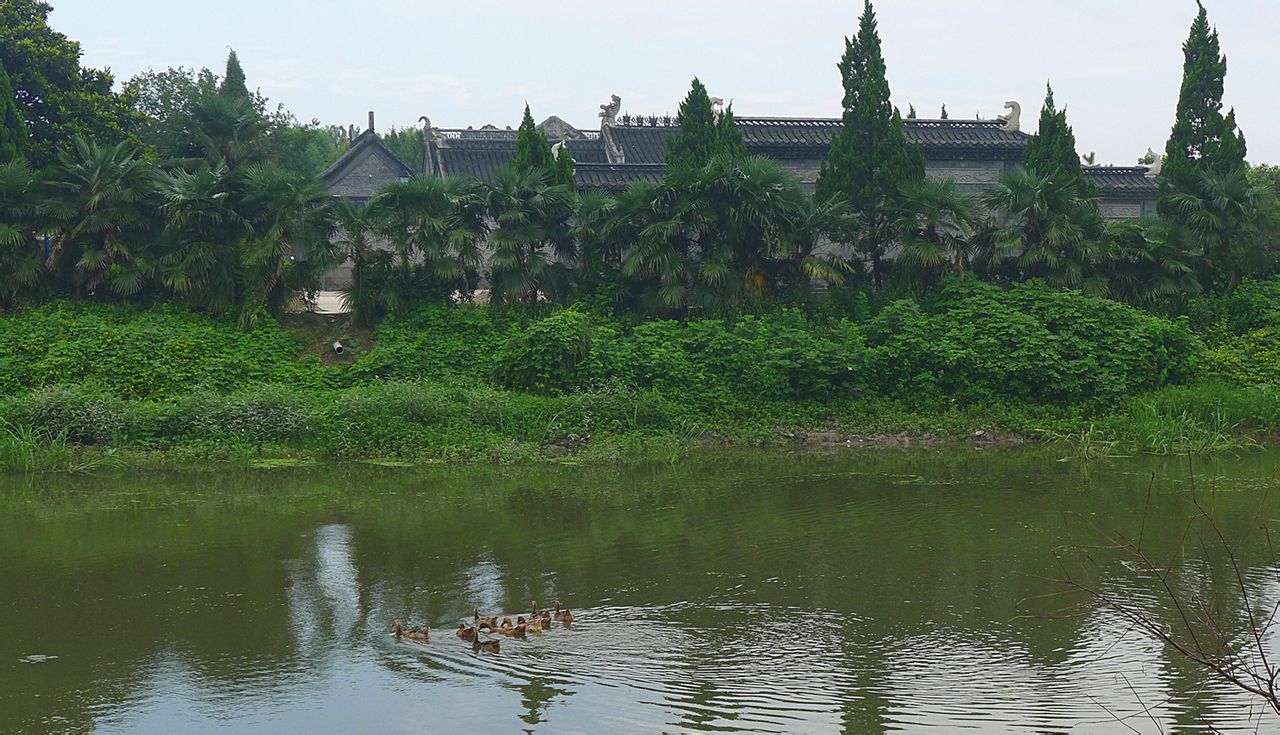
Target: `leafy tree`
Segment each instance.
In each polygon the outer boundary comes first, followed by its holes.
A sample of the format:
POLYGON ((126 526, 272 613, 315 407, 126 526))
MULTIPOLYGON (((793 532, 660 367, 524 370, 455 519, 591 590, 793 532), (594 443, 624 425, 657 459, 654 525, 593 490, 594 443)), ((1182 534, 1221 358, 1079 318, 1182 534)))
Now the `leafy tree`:
POLYGON ((217 94, 218 78, 207 69, 197 71, 183 67, 171 67, 163 71, 149 70, 134 76, 124 86, 124 92, 141 118, 139 136, 142 142, 165 156, 184 156, 192 153, 182 146, 189 135, 184 125, 188 122, 193 102, 200 97, 217 94))
POLYGON ((381 135, 383 144, 404 163, 417 173, 425 173, 425 143, 422 130, 414 128, 397 128, 393 127, 381 135))
POLYGON ((19 160, 27 135, 26 125, 17 108, 15 101, 15 94, 10 79, 3 66, 0 64, 0 165, 19 160))
POLYGON ((1025 150, 1023 166, 1040 177, 1061 176, 1081 187, 1086 186, 1080 157, 1077 152, 1075 135, 1067 120, 1067 109, 1057 110, 1051 85, 1046 86, 1046 95, 1039 122, 1038 132, 1030 137, 1025 150))
POLYGON ((126 139, 136 122, 136 117, 126 99, 112 93, 113 78, 108 71, 82 68, 80 62, 82 52, 79 44, 52 30, 47 21, 52 6, 39 0, 4 0, 0 5, 0 64, 9 74, 20 115, 30 126, 26 156, 34 166, 41 167, 53 161, 58 148, 79 135, 108 145, 126 139))
POLYGON ((521 124, 517 132, 516 141, 516 154, 510 166, 522 171, 537 170, 553 175, 556 169, 556 162, 551 153, 549 143, 544 132, 538 129, 531 114, 529 106, 526 104, 521 124))
POLYGON ((1243 134, 1238 131, 1233 109, 1224 116, 1222 99, 1227 68, 1226 58, 1221 52, 1218 34, 1208 23, 1206 10, 1198 0, 1199 10, 1184 47, 1184 70, 1175 123, 1166 150, 1160 193, 1160 209, 1163 216, 1180 217, 1182 207, 1172 202, 1176 195, 1192 191, 1203 179, 1202 174, 1225 176, 1244 166, 1246 144, 1243 134))
POLYGON ((337 160, 340 154, 338 139, 334 131, 320 125, 318 119, 306 124, 291 122, 275 125, 270 132, 270 155, 284 170, 306 175, 317 175, 337 160))
POLYGON ((873 278, 878 287, 881 281, 884 255, 892 237, 889 227, 891 201, 907 183, 924 176, 924 156, 917 147, 907 145, 901 117, 890 101, 890 91, 874 12, 870 0, 866 0, 857 36, 846 39, 846 51, 839 65, 844 85, 843 120, 826 158, 822 162, 817 185, 818 195, 824 199, 841 198, 848 202, 855 227, 840 238, 851 244, 871 262, 873 278))
POLYGON ((218 92, 226 97, 236 99, 242 98, 247 99, 251 97, 248 89, 246 76, 235 51, 231 50, 227 56, 225 72, 218 92))

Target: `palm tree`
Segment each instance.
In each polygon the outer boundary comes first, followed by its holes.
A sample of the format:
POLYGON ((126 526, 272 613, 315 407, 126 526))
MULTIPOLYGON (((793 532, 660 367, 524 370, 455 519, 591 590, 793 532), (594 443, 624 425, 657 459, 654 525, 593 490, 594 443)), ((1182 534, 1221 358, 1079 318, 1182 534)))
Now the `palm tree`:
POLYGON ((37 240, 38 223, 35 218, 36 205, 33 192, 38 188, 38 178, 23 161, 0 165, 0 307, 11 307, 23 296, 33 294, 45 274, 43 254, 37 240))
POLYGON ((988 261, 1013 256, 1023 278, 1043 278, 1052 285, 1072 287, 1083 286, 1090 264, 1096 260, 1100 251, 1101 220, 1098 214, 1096 200, 1071 179, 1056 172, 1042 176, 1021 167, 1005 173, 983 199, 985 206, 996 214, 1003 223, 994 230, 990 248, 982 257, 988 261))
POLYGON ((819 252, 823 243, 832 241, 837 233, 843 231, 852 215, 847 203, 841 199, 822 200, 816 196, 805 197, 798 213, 793 243, 789 256, 794 285, 809 288, 815 280, 835 285, 843 284, 849 276, 855 272, 853 264, 831 252, 825 253, 819 252))
POLYGON ((1205 173, 1196 182, 1194 191, 1175 192, 1170 200, 1175 211, 1199 243, 1209 271, 1204 274, 1205 281, 1220 279, 1228 292, 1234 289, 1246 275, 1263 270, 1269 260, 1273 258, 1280 215, 1274 190, 1267 185, 1250 182, 1246 168, 1242 167, 1225 174, 1205 173))
POLYGON ((891 215, 900 246, 896 261, 902 276, 915 291, 922 293, 935 286, 945 272, 962 273, 969 269, 972 256, 971 239, 977 218, 975 201, 960 191, 953 180, 921 180, 908 183, 891 206, 891 215))
MULTIPOLYGON (((403 273, 420 272, 408 282, 421 281, 422 287, 445 299, 456 291, 468 296, 476 284, 474 276, 482 260, 480 245, 487 231, 482 194, 474 181, 419 175, 384 188, 370 204, 371 214, 376 229, 393 247, 398 257, 398 264, 403 273)), ((405 293, 406 300, 413 297, 405 293)))
POLYGON ((659 309, 676 310, 694 306, 710 309, 756 301, 778 291, 799 260, 817 272, 823 263, 812 255, 815 242, 807 241, 800 231, 807 212, 806 198, 794 181, 777 163, 757 158, 717 157, 702 169, 675 172, 664 184, 648 190, 650 198, 646 205, 621 207, 642 224, 636 244, 623 257, 623 275, 647 283, 648 302, 659 309))
POLYGON ((1108 286, 1108 296, 1131 304, 1147 308, 1174 303, 1201 292, 1197 274, 1200 256, 1185 228, 1168 220, 1154 219, 1141 222, 1108 222, 1106 228, 1107 251, 1102 266, 1108 286))
POLYGON ((348 199, 338 199, 333 208, 336 240, 335 244, 342 251, 343 259, 351 261, 353 282, 342 291, 342 301, 356 323, 368 327, 376 323, 380 315, 374 291, 368 287, 366 281, 369 258, 374 246, 373 234, 376 224, 372 216, 374 212, 366 203, 348 199))
POLYGON ((160 241, 159 271, 163 286, 187 300, 191 306, 215 313, 225 313, 240 301, 241 266, 239 250, 243 239, 250 234, 250 224, 232 205, 236 194, 225 169, 203 165, 190 172, 179 170, 171 172, 160 181, 161 211, 166 222, 160 241))
POLYGON ((567 264, 577 255, 569 232, 572 209, 572 192, 567 186, 552 183, 548 173, 539 169, 506 168, 497 172, 494 184, 485 191, 486 210, 495 224, 489 241, 493 249, 490 261, 490 278, 494 300, 498 302, 514 303, 522 301, 532 305, 541 297, 554 300, 566 296, 572 279, 567 264))
POLYGON ((182 128, 186 134, 183 150, 173 152, 188 156, 200 156, 212 166, 224 166, 231 171, 237 171, 241 166, 264 159, 269 146, 268 134, 272 124, 257 108, 251 98, 227 96, 212 92, 199 95, 184 114, 182 128))
MULTIPOLYGON (((102 146, 78 137, 69 149, 62 151, 48 171, 43 184, 44 193, 38 210, 50 219, 55 233, 49 259, 50 268, 60 277, 69 280, 78 292, 95 293, 113 274, 137 265, 134 261, 146 244, 150 213, 148 201, 156 191, 156 171, 125 143, 112 146, 102 146)), ((128 295, 141 289, 137 279, 131 276, 118 289, 128 295)))
POLYGON ((326 185, 314 177, 286 170, 274 164, 255 164, 245 168, 240 177, 243 188, 241 210, 250 222, 251 235, 243 241, 242 255, 245 284, 242 321, 250 322, 259 306, 276 315, 282 313, 291 295, 312 293, 319 288, 319 279, 337 260, 332 238, 333 226, 330 210, 333 200, 326 185))

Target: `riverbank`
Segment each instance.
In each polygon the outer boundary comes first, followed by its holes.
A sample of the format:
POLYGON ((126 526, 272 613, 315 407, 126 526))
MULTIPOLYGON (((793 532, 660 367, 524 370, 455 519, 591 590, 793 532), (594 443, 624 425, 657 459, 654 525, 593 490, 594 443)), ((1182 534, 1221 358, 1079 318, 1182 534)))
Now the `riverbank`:
POLYGON ((368 460, 391 463, 623 463, 678 458, 697 446, 793 447, 808 450, 953 444, 987 448, 1028 443, 1057 444, 1082 457, 1110 453, 1200 453, 1243 448, 1270 441, 1280 430, 1280 396, 1269 360, 1277 341, 1263 308, 1223 310, 1241 324, 1224 332, 1221 319, 1204 319, 1200 329, 1111 301, 1027 284, 1007 289, 959 281, 928 301, 828 301, 730 317, 638 322, 577 309, 513 312, 468 306, 432 306, 386 319, 376 330, 358 330, 342 319, 297 317, 244 330, 230 322, 168 306, 142 308, 59 301, 0 318, 0 468, 21 471, 158 464, 368 460))

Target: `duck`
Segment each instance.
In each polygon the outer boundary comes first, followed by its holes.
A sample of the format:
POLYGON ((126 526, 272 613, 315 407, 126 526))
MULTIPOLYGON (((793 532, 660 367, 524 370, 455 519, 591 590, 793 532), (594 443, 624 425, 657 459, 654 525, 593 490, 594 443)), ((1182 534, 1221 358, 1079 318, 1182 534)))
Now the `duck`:
POLYGON ((502 626, 498 630, 498 634, 508 637, 513 637, 522 639, 526 638, 527 632, 527 626, 523 621, 518 625, 512 625, 509 618, 505 618, 502 626))
POLYGON ((527 621, 524 621, 523 617, 518 619, 517 624, 525 623, 527 632, 537 635, 541 635, 544 627, 541 617, 534 617, 527 621))
POLYGON ((491 631, 498 628, 497 617, 484 618, 479 615, 478 608, 473 608, 473 618, 475 627, 482 631, 486 630, 491 631))
POLYGON ((401 622, 398 620, 393 620, 392 627, 394 634, 397 638, 406 638, 417 641, 425 641, 429 640, 429 626, 424 624, 422 628, 417 630, 407 630, 403 628, 401 622))
POLYGON ((500 641, 496 640, 481 640, 478 635, 472 642, 472 651, 478 653, 483 652, 496 654, 500 652, 500 641))
POLYGON ((552 616, 554 620, 560 621, 565 624, 571 624, 573 621, 573 614, 567 609, 562 609, 561 604, 558 600, 555 604, 555 610, 552 616))
POLYGON ((468 626, 460 623, 456 633, 457 636, 464 641, 471 642, 477 639, 478 633, 478 629, 473 626, 468 626))

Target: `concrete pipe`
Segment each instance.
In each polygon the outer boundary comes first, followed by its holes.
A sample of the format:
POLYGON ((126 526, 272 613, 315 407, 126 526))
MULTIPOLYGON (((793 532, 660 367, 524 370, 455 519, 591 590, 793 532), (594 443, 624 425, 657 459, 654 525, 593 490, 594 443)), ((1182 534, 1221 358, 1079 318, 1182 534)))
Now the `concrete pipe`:
POLYGON ((345 349, 341 342, 334 342, 332 346, 333 350, 336 355, 344 355, 345 349))

